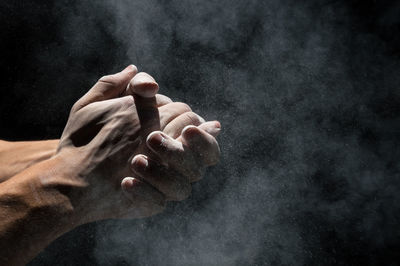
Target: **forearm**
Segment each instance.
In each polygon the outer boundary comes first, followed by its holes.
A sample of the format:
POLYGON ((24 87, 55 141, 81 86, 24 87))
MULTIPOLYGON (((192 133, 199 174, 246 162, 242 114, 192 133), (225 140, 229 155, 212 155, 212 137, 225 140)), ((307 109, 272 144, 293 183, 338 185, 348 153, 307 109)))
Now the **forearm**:
POLYGON ((25 170, 8 180, 0 184, 0 265, 22 265, 28 262, 51 242, 64 233, 70 230, 76 226, 76 220, 74 214, 74 209, 69 198, 65 193, 71 184, 64 177, 62 161, 57 158, 53 158, 37 164, 25 170))
POLYGON ((11 142, 0 140, 0 183, 6 180, 27 168, 35 164, 48 159, 55 154, 55 153, 59 140, 30 141, 11 142))

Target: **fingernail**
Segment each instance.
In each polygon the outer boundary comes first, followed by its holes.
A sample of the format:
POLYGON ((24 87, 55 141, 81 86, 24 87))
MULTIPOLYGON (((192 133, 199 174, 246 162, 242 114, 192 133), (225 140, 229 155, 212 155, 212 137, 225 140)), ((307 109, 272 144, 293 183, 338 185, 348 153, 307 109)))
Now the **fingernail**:
POLYGON ((136 67, 135 66, 131 64, 132 65, 128 65, 122 72, 126 73, 124 72, 130 72, 136 70, 136 67))
POLYGON ((193 137, 197 136, 198 132, 198 130, 196 126, 190 125, 188 126, 187 126, 183 129, 182 134, 186 137, 192 138, 193 137))
POLYGON ((135 170, 140 171, 144 171, 148 166, 148 161, 146 157, 141 155, 138 155, 134 157, 132 161, 132 166, 134 169, 135 170))
POLYGON ((218 136, 221 130, 220 128, 216 127, 209 127, 211 128, 207 128, 205 131, 211 135, 215 137, 218 136))
POLYGON ((163 143, 165 140, 164 136, 160 133, 156 133, 152 134, 148 137, 148 141, 151 146, 155 148, 156 148, 163 145, 163 143))
POLYGON ((121 184, 124 189, 127 190, 131 189, 134 185, 134 178, 126 177, 128 178, 125 178, 122 182, 122 184, 121 184))
POLYGON ((155 81, 154 77, 153 77, 147 73, 143 72, 141 72, 137 74, 136 79, 141 80, 153 82, 155 82, 155 81))
POLYGON ((143 75, 138 76, 135 80, 135 81, 138 85, 145 84, 156 84, 158 85, 155 80, 151 77, 143 75))
POLYGON ((215 127, 219 128, 220 129, 221 129, 221 125, 219 121, 215 121, 215 127))
POLYGON ((159 88, 159 87, 158 83, 154 80, 155 79, 146 73, 140 72, 142 73, 139 73, 133 78, 132 83, 132 88, 136 94, 146 98, 154 97, 154 95, 158 92, 159 88))

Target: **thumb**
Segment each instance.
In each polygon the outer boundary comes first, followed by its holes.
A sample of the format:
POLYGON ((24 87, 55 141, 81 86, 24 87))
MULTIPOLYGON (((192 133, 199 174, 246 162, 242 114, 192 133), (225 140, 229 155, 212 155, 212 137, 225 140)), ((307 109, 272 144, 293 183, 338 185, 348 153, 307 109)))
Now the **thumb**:
POLYGON ((85 95, 76 102, 72 109, 72 112, 75 112, 90 104, 91 103, 110 99, 115 98, 119 96, 123 93, 130 81, 137 73, 137 69, 135 65, 130 65, 122 71, 112 75, 103 76, 85 95))
POLYGON ((144 72, 140 72, 134 76, 134 78, 130 81, 128 86, 125 91, 124 95, 131 95, 134 97, 138 115, 140 120, 142 131, 143 136, 147 136, 151 132, 160 129, 159 112, 158 112, 156 95, 159 89, 158 85, 154 78, 150 75, 144 72))
POLYGON ((132 79, 127 88, 125 94, 128 95, 135 95, 140 96, 144 98, 150 98, 155 97, 155 96, 159 89, 159 87, 157 83, 154 78, 150 75, 144 72, 139 72, 141 73, 136 74, 134 78, 132 79))

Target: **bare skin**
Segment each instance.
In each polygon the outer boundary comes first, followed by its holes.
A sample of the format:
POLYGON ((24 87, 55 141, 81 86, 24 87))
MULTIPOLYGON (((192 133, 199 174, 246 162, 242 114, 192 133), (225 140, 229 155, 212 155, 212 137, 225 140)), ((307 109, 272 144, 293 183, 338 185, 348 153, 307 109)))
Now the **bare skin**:
POLYGON ((35 164, 48 159, 52 157, 56 152, 59 140, 31 141, 23 141, 15 142, 0 140, 0 183, 8 179, 27 168, 35 164))
POLYGON ((73 106, 69 119, 60 140, 51 141, 41 149, 37 147, 41 142, 20 143, 0 142, 0 158, 10 158, 1 165, 16 164, 2 172, 0 187, 0 264, 21 265, 26 263, 57 237, 79 225, 98 220, 112 218, 135 218, 153 215, 163 210, 167 200, 182 200, 190 194, 191 188, 190 183, 200 179, 204 168, 217 162, 219 154, 218 144, 215 139, 220 127, 218 122, 205 122, 184 103, 173 103, 167 96, 157 95, 158 86, 152 77, 145 73, 137 73, 136 67, 130 66, 122 72, 101 78, 98 83, 73 106), (14 149, 14 155, 22 154, 26 144, 29 151, 19 159, 11 158, 4 154, 8 151, 13 150, 12 146, 21 145, 19 150, 14 149))

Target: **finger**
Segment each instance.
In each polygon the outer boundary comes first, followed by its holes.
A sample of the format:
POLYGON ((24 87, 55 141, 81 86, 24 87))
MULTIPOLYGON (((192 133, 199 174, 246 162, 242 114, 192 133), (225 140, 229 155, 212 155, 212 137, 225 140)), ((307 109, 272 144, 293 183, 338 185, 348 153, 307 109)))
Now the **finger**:
POLYGON ((142 134, 144 138, 153 131, 159 130, 161 128, 160 123, 159 112, 158 108, 173 102, 169 97, 161 94, 157 94, 152 98, 144 98, 138 95, 134 96, 136 100, 137 111, 140 118, 142 130, 142 134))
MULTIPOLYGON (((214 138, 218 136, 221 130, 221 124, 217 121, 207 121, 198 126, 201 129, 205 131, 209 134, 213 136, 214 138)), ((181 142, 183 142, 182 135, 180 135, 175 139, 181 142)))
POLYGON ((152 76, 144 72, 141 72, 136 74, 127 87, 125 95, 131 95, 135 98, 135 102, 137 110, 139 116, 142 129, 143 136, 147 136, 151 132, 160 129, 158 106, 156 94, 159 88, 157 83, 152 76))
POLYGON ((159 88, 157 83, 152 76, 144 72, 141 72, 136 74, 134 78, 130 81, 127 87, 122 96, 132 95, 133 96, 139 95, 145 98, 152 98, 155 94, 156 99, 157 107, 173 102, 170 98, 164 95, 160 94, 156 94, 159 88))
POLYGON ((160 212, 165 209, 166 203, 166 199, 164 195, 156 189, 150 185, 136 178, 130 177, 126 177, 121 181, 121 186, 123 193, 123 198, 120 203, 122 205, 117 208, 123 211, 120 214, 121 217, 130 218, 134 218, 145 217, 153 215, 160 212))
POLYGON ((157 107, 156 97, 149 98, 145 98, 141 96, 137 95, 134 96, 135 100, 135 103, 137 112, 140 120, 140 124, 142 129, 142 134, 144 137, 146 136, 151 132, 156 130, 160 130, 160 123, 159 110, 157 107))
POLYGON ((172 137, 173 138, 177 138, 181 133, 183 129, 184 128, 189 125, 199 126, 201 124, 205 122, 203 118, 193 112, 186 112, 182 114, 175 118, 167 124, 163 130, 163 132, 172 137))
POLYGON ((199 156, 204 164, 208 166, 214 165, 219 161, 220 151, 218 143, 214 137, 202 129, 195 126, 187 126, 182 132, 182 139, 184 144, 192 151, 199 156))
POLYGON ((194 180, 198 180, 202 175, 202 169, 203 167, 200 162, 196 157, 189 149, 185 149, 182 143, 159 131, 155 131, 150 134, 147 139, 146 143, 149 148, 155 155, 159 157, 159 163, 176 170, 191 181, 194 180))
POLYGON ((217 121, 210 121, 203 123, 197 127, 205 131, 209 134, 214 137, 214 138, 218 136, 221 130, 221 124, 217 121))
POLYGON ((160 129, 163 130, 166 126, 169 123, 174 119, 180 115, 187 112, 192 112, 191 108, 187 104, 179 102, 173 102, 168 104, 167 104, 158 108, 160 120, 160 129))
POLYGON ((188 180, 177 172, 169 168, 163 166, 150 159, 144 155, 136 155, 131 162, 131 168, 137 176, 154 187, 166 196, 167 200, 175 200, 179 201, 185 199, 190 195, 191 191, 191 186, 188 180))
POLYGON ((172 100, 168 97, 164 95, 160 94, 156 94, 156 101, 157 107, 160 107, 167 104, 172 103, 172 100))
POLYGON ((140 72, 135 75, 131 81, 130 81, 125 93, 128 95, 138 95, 145 98, 151 98, 155 96, 159 89, 159 87, 157 83, 154 78, 150 75, 144 72, 140 72))
POLYGON ((105 76, 99 79, 99 81, 81 98, 76 102, 72 108, 71 112, 76 112, 85 106, 89 104, 94 102, 101 101, 118 97, 128 84, 130 80, 134 77, 137 72, 137 68, 133 65, 130 65, 122 71, 116 74, 112 75, 105 76))

